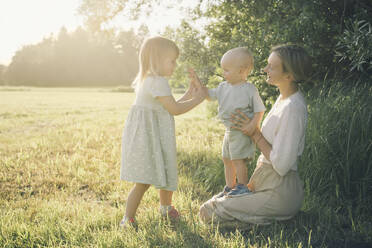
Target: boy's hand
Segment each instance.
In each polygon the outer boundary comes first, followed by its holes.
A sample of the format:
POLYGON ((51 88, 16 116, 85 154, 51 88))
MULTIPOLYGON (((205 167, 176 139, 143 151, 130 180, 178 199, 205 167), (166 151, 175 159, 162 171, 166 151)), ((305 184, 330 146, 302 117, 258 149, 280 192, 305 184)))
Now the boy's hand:
POLYGON ((190 68, 188 69, 189 73, 189 77, 191 81, 191 83, 196 89, 200 89, 202 88, 202 84, 199 78, 195 72, 193 68, 190 68))

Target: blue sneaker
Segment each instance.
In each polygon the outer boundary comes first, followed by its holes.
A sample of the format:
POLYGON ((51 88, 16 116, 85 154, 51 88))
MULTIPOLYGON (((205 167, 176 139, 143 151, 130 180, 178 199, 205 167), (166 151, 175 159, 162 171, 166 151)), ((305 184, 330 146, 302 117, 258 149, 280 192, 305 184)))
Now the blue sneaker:
POLYGON ((220 198, 228 194, 232 189, 226 185, 223 190, 223 191, 216 195, 216 198, 220 198))
POLYGON ((230 191, 227 195, 227 197, 236 197, 245 195, 252 194, 252 193, 248 188, 246 185, 242 184, 238 184, 237 186, 230 191))

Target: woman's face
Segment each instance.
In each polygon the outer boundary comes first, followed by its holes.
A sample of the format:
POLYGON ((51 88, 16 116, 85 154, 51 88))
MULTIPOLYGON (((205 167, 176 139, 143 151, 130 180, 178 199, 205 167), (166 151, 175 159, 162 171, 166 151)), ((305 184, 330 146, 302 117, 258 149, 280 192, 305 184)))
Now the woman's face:
POLYGON ((267 80, 268 84, 278 86, 285 82, 290 82, 291 80, 290 74, 286 72, 283 72, 283 65, 281 60, 279 56, 274 52, 272 52, 269 57, 267 66, 264 68, 264 72, 266 72, 267 76, 266 82, 267 80))

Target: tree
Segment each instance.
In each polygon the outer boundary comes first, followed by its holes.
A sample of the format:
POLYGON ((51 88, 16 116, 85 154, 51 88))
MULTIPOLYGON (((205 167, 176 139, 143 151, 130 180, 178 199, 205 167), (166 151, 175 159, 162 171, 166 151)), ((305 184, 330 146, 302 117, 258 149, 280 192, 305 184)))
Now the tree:
POLYGON ((6 84, 5 83, 4 76, 6 68, 6 66, 1 64, 0 65, 0 85, 6 84))
POLYGON ((180 51, 180 55, 177 61, 178 65, 170 81, 173 87, 180 88, 185 88, 189 81, 188 76, 188 68, 194 68, 203 82, 208 83, 210 77, 214 72, 214 63, 211 62, 211 57, 214 55, 207 48, 205 44, 207 38, 190 25, 190 23, 183 21, 179 28, 173 29, 167 28, 163 35, 175 41, 178 46, 180 51))
MULTIPOLYGON (((263 96, 269 98, 276 94, 274 88, 267 86, 260 75, 272 46, 284 43, 294 43, 304 46, 313 58, 313 75, 311 79, 312 84, 306 84, 309 88, 314 85, 320 85, 324 83, 326 78, 337 78, 337 80, 345 80, 348 70, 343 69, 355 60, 353 55, 348 54, 347 45, 341 46, 340 53, 344 55, 342 60, 336 56, 336 48, 342 39, 347 36, 344 31, 348 22, 355 19, 364 20, 368 23, 372 23, 372 2, 367 0, 324 1, 320 0, 264 0, 256 1, 250 0, 232 1, 222 0, 218 1, 202 0, 197 8, 192 12, 193 18, 207 18, 209 23, 204 30, 192 30, 185 23, 192 24, 192 22, 185 22, 178 30, 163 34, 167 36, 172 36, 182 48, 182 54, 198 54, 193 56, 188 56, 181 55, 180 59, 181 65, 188 64, 196 65, 195 57, 200 58, 209 58, 201 61, 197 67, 199 72, 207 72, 209 76, 207 82, 212 83, 217 81, 216 77, 219 73, 219 59, 227 49, 238 46, 247 46, 253 51, 255 58, 255 70, 250 80, 255 82, 263 96), (195 46, 201 39, 204 49, 195 50, 195 46)), ((96 27, 101 28, 116 16, 125 11, 136 9, 132 15, 134 19, 140 10, 151 7, 161 2, 156 0, 149 1, 133 0, 104 0, 98 1, 84 0, 81 13, 97 23, 96 27)), ((176 77, 180 77, 181 72, 176 70, 176 77)), ((178 8, 175 2, 173 7, 178 8)))
POLYGON ((307 49, 314 59, 314 81, 321 81, 326 76, 335 75, 340 68, 337 67, 335 56, 335 48, 339 37, 342 33, 345 27, 345 21, 353 18, 357 15, 361 16, 365 19, 372 20, 372 3, 369 1, 360 1, 356 0, 344 1, 296 0, 273 0, 247 1, 222 1, 210 6, 204 14, 215 20, 207 27, 207 33, 211 40, 210 45, 211 49, 221 52, 226 49, 233 46, 245 45, 254 50, 257 62, 256 67, 262 68, 269 53, 272 46, 283 43, 296 43, 302 45, 307 49))
POLYGON ((104 32, 97 32, 93 34, 80 27, 70 33, 64 28, 61 29, 56 39, 52 36, 37 44, 25 46, 16 53, 7 71, 7 76, 11 85, 57 86, 101 86, 130 85, 138 70, 137 65, 137 47, 140 42, 132 31, 122 32, 116 35, 113 30, 107 30, 104 32))

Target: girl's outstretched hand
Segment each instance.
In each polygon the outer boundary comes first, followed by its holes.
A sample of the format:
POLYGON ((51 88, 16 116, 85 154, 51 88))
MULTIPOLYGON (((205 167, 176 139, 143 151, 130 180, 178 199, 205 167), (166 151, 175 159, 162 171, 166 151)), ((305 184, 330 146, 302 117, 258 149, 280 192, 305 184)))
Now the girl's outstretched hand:
POLYGON ((237 110, 231 117, 231 121, 233 124, 232 128, 242 131, 245 134, 251 137, 255 132, 258 128, 251 125, 250 124, 251 119, 245 114, 239 110, 237 110))
POLYGON ((187 98, 192 98, 192 96, 194 93, 196 89, 194 85, 195 84, 190 83, 188 88, 186 92, 187 97, 188 96, 187 98))
POLYGON ((202 84, 199 78, 195 72, 193 68, 190 68, 188 69, 189 73, 189 77, 191 81, 190 80, 190 85, 193 85, 196 89, 200 89, 202 88, 202 84))
POLYGON ((193 97, 194 99, 198 99, 201 103, 207 96, 207 91, 205 87, 202 88, 193 90, 193 97))

